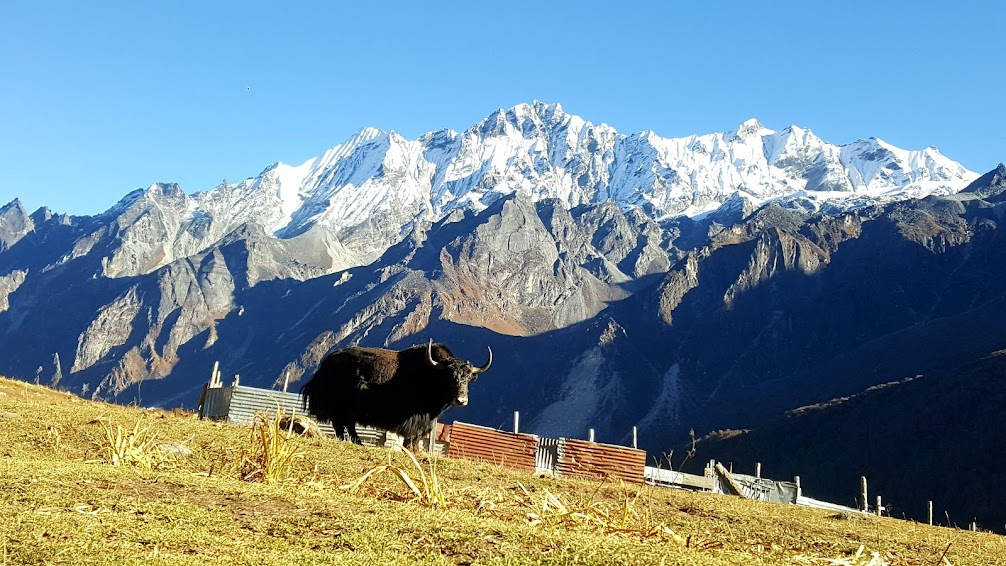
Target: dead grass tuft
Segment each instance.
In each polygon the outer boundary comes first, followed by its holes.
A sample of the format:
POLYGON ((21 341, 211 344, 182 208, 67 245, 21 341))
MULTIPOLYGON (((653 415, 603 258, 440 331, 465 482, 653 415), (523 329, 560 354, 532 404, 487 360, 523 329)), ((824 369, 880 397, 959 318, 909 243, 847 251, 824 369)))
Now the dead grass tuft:
POLYGON ((280 409, 273 418, 263 414, 256 414, 251 427, 250 442, 241 459, 240 478, 246 481, 259 481, 270 484, 278 483, 289 479, 295 461, 303 457, 305 453, 297 448, 296 441, 297 436, 292 429, 294 420, 285 418, 284 410, 280 409), (282 422, 288 422, 288 428, 284 430, 282 422))
MULTIPOLYGON (((115 466, 126 464, 134 465, 147 469, 163 468, 172 465, 173 459, 169 455, 158 449, 157 440, 157 433, 146 426, 142 426, 143 416, 141 415, 131 429, 125 429, 120 425, 114 424, 110 418, 103 422, 106 443, 104 447, 108 462, 115 466)), ((58 430, 55 437, 59 438, 58 430)))
POLYGON ((800 555, 794 557, 793 562, 797 564, 803 564, 814 565, 818 564, 832 566, 889 566, 893 563, 888 559, 881 556, 880 552, 867 552, 864 544, 860 545, 857 551, 846 557, 832 558, 821 558, 807 557, 800 555))
POLYGON ((404 484, 410 491, 416 501, 425 506, 433 508, 438 507, 443 508, 447 506, 447 496, 437 475, 435 461, 432 455, 429 460, 429 472, 428 476, 414 454, 406 448, 402 448, 402 452, 408 457, 418 474, 419 482, 417 483, 406 469, 391 463, 393 451, 388 452, 388 463, 370 468, 362 476, 347 484, 340 486, 340 489, 353 493, 360 489, 370 479, 385 473, 390 473, 404 484))
POLYGON ((522 483, 518 484, 522 492, 526 496, 529 509, 527 516, 531 525, 564 526, 592 529, 608 534, 628 535, 642 539, 656 538, 669 541, 682 546, 688 545, 690 540, 679 535, 663 524, 654 524, 651 512, 640 513, 637 509, 637 504, 641 490, 633 492, 620 480, 621 497, 614 503, 609 500, 598 498, 596 490, 588 501, 579 505, 565 502, 562 497, 546 489, 540 497, 536 498, 522 483))

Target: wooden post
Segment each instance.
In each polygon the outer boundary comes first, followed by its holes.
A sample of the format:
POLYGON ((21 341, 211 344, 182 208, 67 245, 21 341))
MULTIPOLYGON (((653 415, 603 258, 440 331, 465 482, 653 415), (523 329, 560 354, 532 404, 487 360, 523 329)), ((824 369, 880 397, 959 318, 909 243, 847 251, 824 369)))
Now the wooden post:
POLYGON ((868 512, 868 500, 867 479, 865 476, 861 476, 861 500, 860 498, 861 511, 868 512))
POLYGON ((930 501, 928 501, 928 514, 927 512, 928 519, 928 523, 931 527, 933 524, 933 503, 930 499, 930 501))
POLYGON ((882 513, 882 500, 880 495, 876 495, 876 515, 881 517, 882 513))
POLYGON ((714 468, 715 472, 721 477, 733 493, 743 498, 748 498, 742 488, 733 478, 731 472, 724 467, 721 463, 717 463, 714 468))
POLYGON ((238 386, 240 381, 240 377, 239 374, 235 374, 233 383, 233 387, 237 387, 238 386))
POLYGON ((210 385, 211 388, 216 387, 216 381, 219 369, 219 361, 215 361, 211 374, 210 385))
POLYGON ((285 373, 283 385, 283 390, 282 388, 283 393, 287 393, 288 389, 289 379, 289 371, 288 369, 285 373))
POLYGON ((594 442, 595 440, 595 430, 592 428, 590 428, 588 434, 588 441, 590 442, 594 442))
POLYGON ((432 457, 433 453, 434 453, 437 430, 438 419, 434 419, 432 428, 430 434, 429 439, 428 454, 432 457))
POLYGON ((802 491, 801 482, 800 476, 794 476, 794 482, 796 486, 796 489, 797 497, 800 497, 802 495, 802 491))
POLYGON ((761 463, 757 461, 755 469, 755 477, 757 478, 761 478, 761 463))
POLYGON ((633 425, 632 430, 632 446, 634 449, 638 449, 638 436, 637 427, 633 425))
POLYGON ((514 411, 514 419, 513 430, 514 434, 518 434, 519 432, 519 411, 514 411))

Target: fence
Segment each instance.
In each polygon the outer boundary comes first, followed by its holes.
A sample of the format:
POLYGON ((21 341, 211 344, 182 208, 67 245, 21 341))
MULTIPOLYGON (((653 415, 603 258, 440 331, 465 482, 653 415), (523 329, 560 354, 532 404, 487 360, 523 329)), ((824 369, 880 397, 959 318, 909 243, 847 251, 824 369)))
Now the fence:
POLYGON ((507 432, 471 424, 456 422, 451 427, 451 438, 448 450, 448 456, 488 462, 513 469, 530 472, 536 469, 536 454, 539 441, 538 437, 533 435, 507 432))
POLYGON ((574 477, 600 478, 611 477, 634 483, 644 482, 644 473, 646 453, 641 450, 625 447, 561 437, 558 441, 558 455, 555 468, 560 475, 574 477))
POLYGON ((716 484, 714 478, 709 475, 697 475, 676 471, 647 466, 644 469, 644 478, 646 483, 666 487, 673 487, 695 491, 713 491, 716 484))
MULTIPOLYGON (((643 482, 658 486, 723 493, 730 493, 751 499, 794 504, 835 511, 855 513, 868 511, 822 501, 803 496, 798 481, 788 482, 729 472, 720 464, 711 461, 702 476, 645 466, 646 453, 638 449, 575 439, 539 437, 535 435, 504 431, 461 422, 450 425, 436 424, 433 434, 433 451, 453 457, 488 462, 521 471, 552 474, 571 477, 615 478, 634 483, 643 482)), ((241 386, 237 382, 229 387, 222 386, 215 367, 214 377, 204 389, 199 406, 199 418, 227 421, 232 424, 250 424, 257 412, 274 416, 280 408, 287 414, 303 413, 301 397, 296 393, 241 386)), ((401 446, 402 440, 398 435, 370 427, 356 426, 362 443, 373 446, 401 446)), ((317 423, 323 434, 335 436, 335 431, 329 423, 317 423)))
POLYGON ((558 460, 558 453, 559 439, 553 438, 541 437, 536 449, 535 464, 535 471, 541 473, 554 473, 557 460, 558 460))
MULTIPOLYGON (((215 420, 224 420, 231 424, 251 424, 256 413, 266 414, 273 418, 280 409, 287 415, 304 414, 300 394, 235 385, 227 387, 221 386, 214 387, 206 386, 199 409, 200 418, 215 420)), ((401 437, 375 428, 358 426, 357 431, 363 443, 371 446, 401 444, 401 437)), ((317 423, 322 433, 331 436, 337 436, 334 429, 329 423, 317 423)))

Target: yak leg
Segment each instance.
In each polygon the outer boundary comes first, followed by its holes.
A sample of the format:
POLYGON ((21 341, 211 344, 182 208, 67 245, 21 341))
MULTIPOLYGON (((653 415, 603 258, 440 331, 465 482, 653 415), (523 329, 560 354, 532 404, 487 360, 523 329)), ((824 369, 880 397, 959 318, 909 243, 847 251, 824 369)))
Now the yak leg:
POLYGON ((333 422, 332 425, 338 439, 345 441, 351 441, 355 433, 354 423, 338 422, 333 422))
POLYGON ((358 434, 356 429, 355 422, 350 422, 346 427, 348 431, 349 435, 349 440, 354 443, 359 445, 363 444, 361 439, 358 434))
POLYGON ((408 438, 403 440, 403 445, 412 452, 416 454, 425 453, 427 449, 428 434, 408 438))

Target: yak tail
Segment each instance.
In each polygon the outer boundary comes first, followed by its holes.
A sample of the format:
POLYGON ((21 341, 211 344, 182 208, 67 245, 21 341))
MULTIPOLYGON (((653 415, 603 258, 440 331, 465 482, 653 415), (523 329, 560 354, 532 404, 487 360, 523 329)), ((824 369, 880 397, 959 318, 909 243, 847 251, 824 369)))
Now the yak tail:
POLYGON ((299 392, 301 397, 302 407, 305 411, 310 412, 310 399, 314 392, 314 379, 312 378, 302 385, 299 392))

